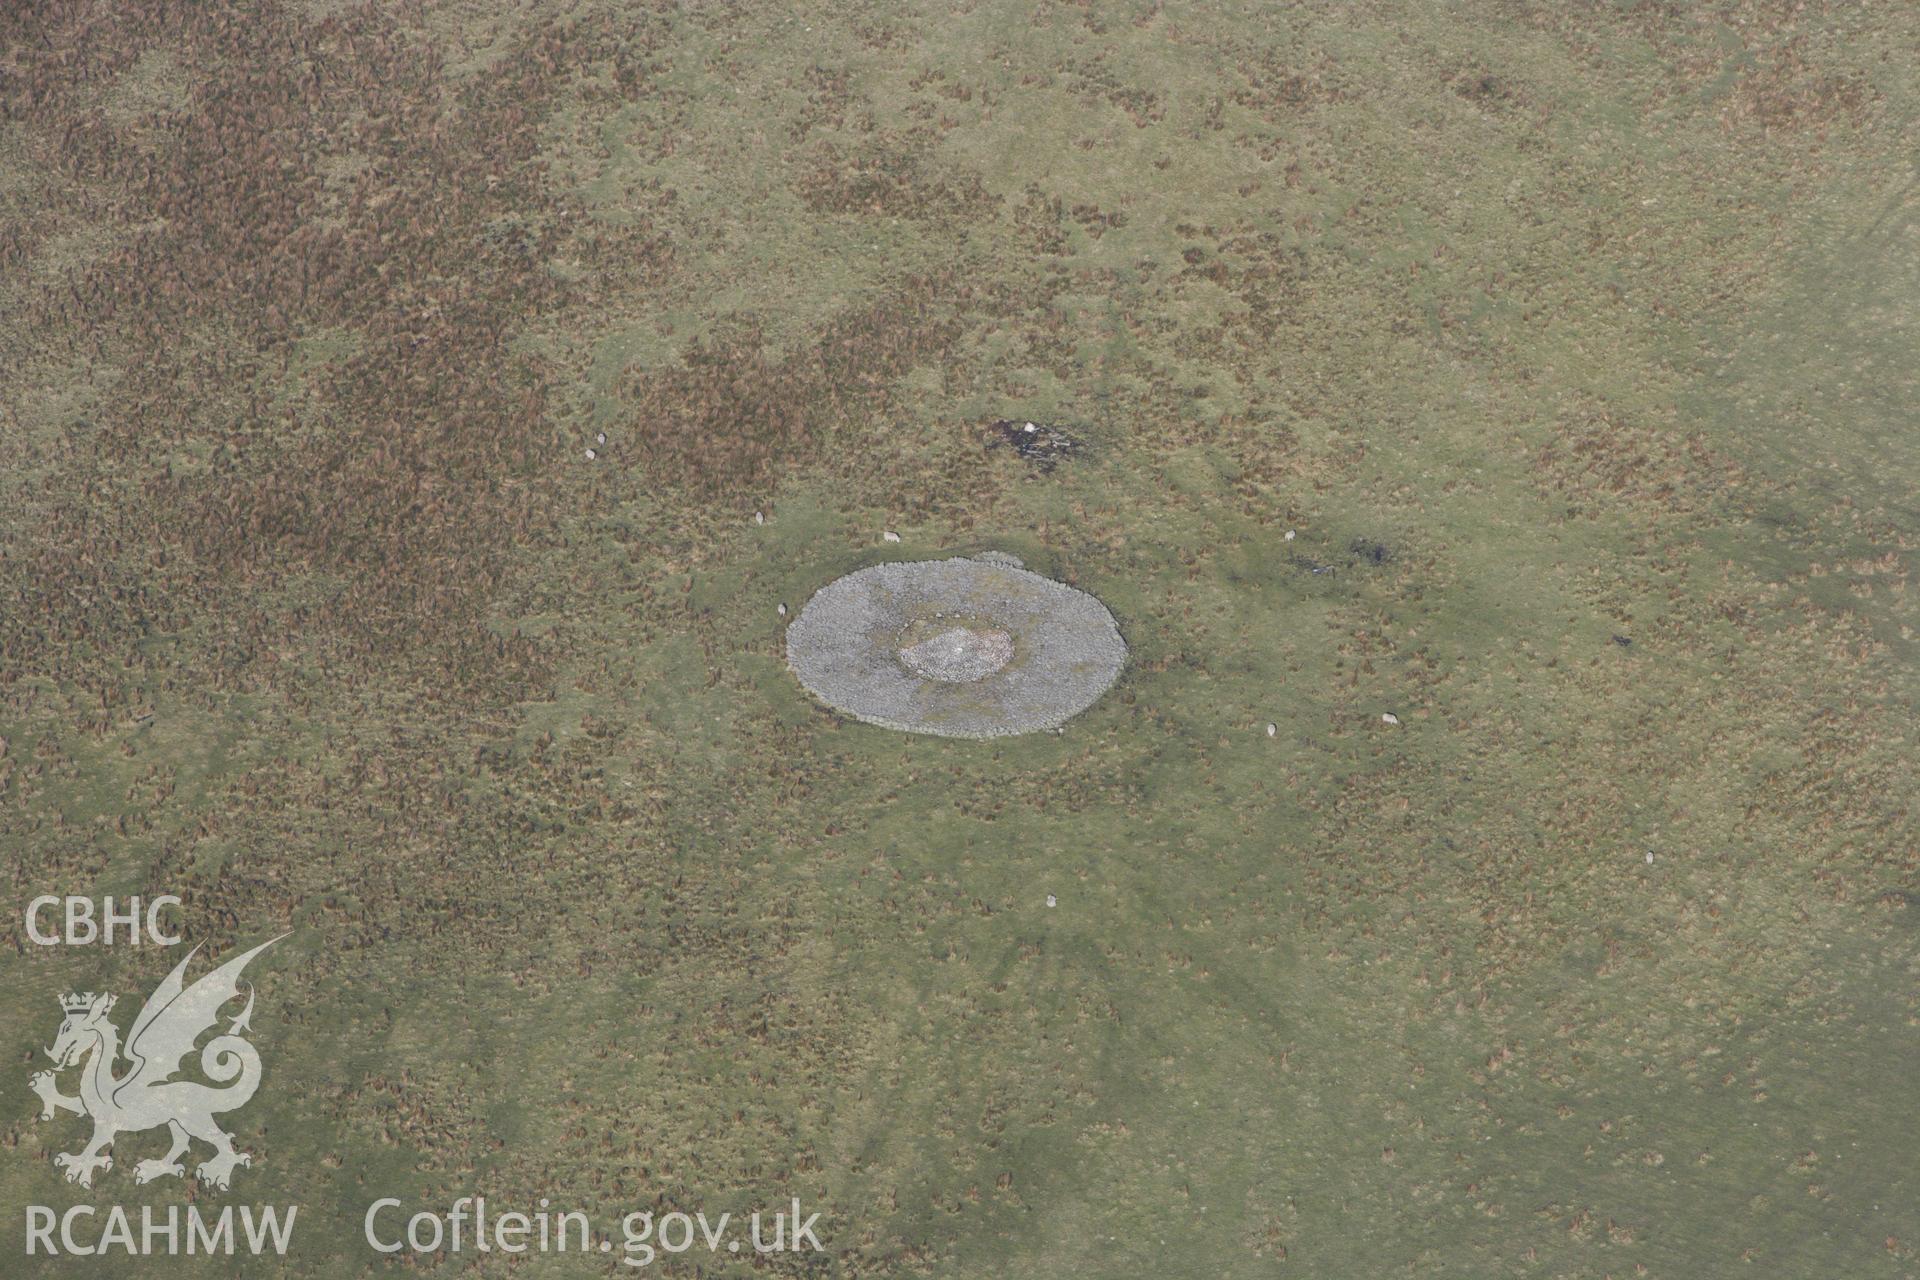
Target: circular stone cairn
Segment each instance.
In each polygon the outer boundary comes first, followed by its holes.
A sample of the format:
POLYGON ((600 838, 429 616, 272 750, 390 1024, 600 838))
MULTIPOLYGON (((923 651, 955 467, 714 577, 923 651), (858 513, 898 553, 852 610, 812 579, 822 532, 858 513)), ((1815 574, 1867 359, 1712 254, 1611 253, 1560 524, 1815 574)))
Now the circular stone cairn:
POLYGON ((980 739, 1055 728, 1096 701, 1116 680, 1125 663, 1126 647, 1111 613, 1093 596, 1018 567, 1012 557, 988 553, 978 558, 880 564, 851 573, 826 585, 809 600, 787 631, 788 662, 801 682, 825 702, 862 721, 904 731, 980 739))

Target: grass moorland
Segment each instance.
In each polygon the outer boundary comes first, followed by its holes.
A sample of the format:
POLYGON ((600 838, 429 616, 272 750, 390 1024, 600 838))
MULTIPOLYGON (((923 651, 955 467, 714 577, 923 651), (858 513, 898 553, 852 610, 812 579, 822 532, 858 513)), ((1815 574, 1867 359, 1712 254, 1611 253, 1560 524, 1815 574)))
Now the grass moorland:
MULTIPOLYGON (((18 1256, 23 1204, 218 1202, 179 1181, 132 1185, 141 1134, 89 1194, 60 1181, 80 1121, 41 1122, 27 1086, 70 988, 141 997, 179 958, 170 950, 34 947, 19 910, 36 893, 182 895, 185 933, 219 952, 292 930, 259 969, 263 1091, 231 1124, 254 1160, 225 1199, 302 1205, 293 1251, 233 1274, 360 1277, 398 1269, 359 1242, 374 1197, 589 1209, 821 1207, 828 1253, 760 1264, 773 1275, 958 1276, 1914 1277, 1920 1270, 1915 791, 1915 305, 1920 287, 1914 8, 1772 0, 1284 4, 42 3, 0 9, 0 862, 7 884, 0 1190, 8 1274, 66 1274, 79 1264, 18 1256), (1122 683, 1063 733, 974 743, 902 735, 836 718, 786 673, 777 610, 861 564, 997 548, 1105 600, 1133 646, 1122 683), (1056 423, 1084 445, 1049 468, 993 443, 1003 417, 1056 423)), ((619 1273, 613 1258, 458 1256, 445 1275, 619 1273)), ((655 1273, 748 1275, 747 1262, 693 1252, 655 1273)), ((140 1263, 140 1275, 209 1275, 185 1258, 140 1263)))

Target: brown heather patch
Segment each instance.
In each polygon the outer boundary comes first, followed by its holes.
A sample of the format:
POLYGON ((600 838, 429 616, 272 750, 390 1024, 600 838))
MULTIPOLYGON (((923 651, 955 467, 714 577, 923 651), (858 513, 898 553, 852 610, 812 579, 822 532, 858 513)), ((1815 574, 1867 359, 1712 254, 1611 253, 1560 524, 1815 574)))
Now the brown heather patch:
MULTIPOLYGON (((497 670, 500 643, 470 629, 520 547, 552 533, 555 431, 546 418, 545 369, 505 348, 522 319, 558 304, 563 288, 546 268, 573 212, 551 197, 534 153, 545 104, 565 85, 570 57, 602 53, 623 89, 639 74, 631 52, 605 27, 535 30, 472 81, 444 84, 439 53, 402 32, 418 14, 368 7, 306 23, 274 10, 242 17, 195 5, 150 4, 131 12, 73 3, 0 14, 0 40, 16 52, 0 115, 16 124, 31 162, 53 178, 43 210, 104 225, 111 247, 26 296, 16 328, 45 359, 113 364, 127 372, 91 409, 97 443, 40 496, 50 514, 37 553, 7 563, 15 597, 44 622, 32 645, 9 633, 9 651, 61 664, 79 640, 132 642, 170 609, 235 617, 242 635, 295 625, 339 635, 358 655, 425 637, 449 637, 497 670), (154 47, 164 48, 185 105, 120 121, 83 106, 154 47), (303 336, 348 333, 354 353, 315 368, 302 403, 278 402, 303 336), (256 603, 309 572, 328 582, 327 602, 270 621, 256 603)), ((581 247, 594 261, 628 252, 644 266, 660 247, 640 228, 588 237, 581 247)), ((0 259, 30 261, 44 238, 22 216, 0 228, 0 259)), ((258 661, 257 647, 240 639, 222 665, 258 661)))
MULTIPOLYGON (((863 115, 850 119, 850 113, 855 111, 856 98, 851 89, 851 73, 844 69, 833 70, 813 66, 807 70, 803 78, 806 100, 788 126, 787 133, 791 140, 800 141, 815 131, 835 132, 854 127, 865 133, 872 129, 871 118, 863 115)), ((917 78, 910 87, 918 89, 921 82, 917 78)))
POLYGON ((1271 354, 1273 343, 1288 329, 1296 326, 1309 281, 1309 258, 1305 249, 1285 243, 1277 233, 1219 229, 1180 223, 1175 230, 1182 237, 1205 241, 1182 252, 1182 267, 1173 277, 1176 282, 1206 281, 1226 291, 1244 308, 1213 326, 1182 337, 1175 348, 1191 358, 1246 369, 1262 363, 1271 354), (1223 353, 1237 358, 1222 361, 1223 353))
POLYGON ((1232 102, 1277 123, 1290 122, 1305 110, 1344 101, 1348 95, 1339 84, 1340 72, 1336 63, 1324 54, 1310 67, 1297 66, 1274 50, 1264 49, 1236 62, 1236 69, 1243 84, 1228 95, 1232 102))
POLYGON ((1126 84, 1101 60, 1088 60, 1074 63, 1062 70, 1063 79, 1068 90, 1076 96, 1103 103, 1124 113, 1136 128, 1143 129, 1163 121, 1166 114, 1165 101, 1159 92, 1126 84))
POLYGON ((808 209, 816 213, 857 214, 904 218, 956 225, 989 215, 999 202, 973 174, 951 180, 933 175, 919 155, 883 138, 854 150, 830 143, 821 146, 805 172, 794 182, 795 190, 808 209))
POLYGON ((1705 513, 1730 490, 1745 482, 1745 470, 1730 458, 1708 447, 1702 435, 1638 420, 1624 420, 1599 407, 1576 421, 1558 423, 1554 439, 1538 450, 1531 465, 1536 486, 1572 502, 1578 513, 1593 516, 1636 508, 1663 514, 1697 515, 1705 513))
POLYGON ((1067 210, 1065 203, 1058 195, 1050 195, 1034 184, 1028 184, 1019 202, 1012 207, 1011 220, 1015 229, 1015 243, 1029 254, 1056 257, 1064 256, 1070 251, 1071 243, 1065 229, 1067 210))
POLYGON ((787 357, 770 360, 758 332, 751 330, 694 344, 677 366, 628 375, 621 392, 630 431, 640 444, 646 483, 705 497, 760 492, 786 470, 827 461, 828 447, 850 430, 866 432, 884 417, 894 379, 945 350, 959 331, 953 308, 973 295, 953 271, 910 281, 889 296, 840 316, 817 342, 787 357))
POLYGON ((1820 65, 1847 51, 1872 8, 1826 0, 1724 0, 1709 5, 1650 0, 1620 7, 1524 2, 1516 5, 1534 26, 1553 30, 1569 48, 1597 64, 1605 61, 1595 33, 1615 26, 1614 35, 1646 42, 1669 67, 1675 82, 1662 90, 1667 97, 1711 102, 1724 129, 1755 131, 1760 138, 1803 131, 1818 135, 1831 126, 1859 126, 1878 96, 1858 69, 1820 65), (1731 68, 1735 73, 1728 92, 1707 97, 1700 92, 1719 81, 1731 68), (1820 35, 1829 48, 1815 50, 1809 33, 1820 35), (1737 49, 1723 43, 1728 35, 1738 38, 1737 49))
POLYGON ((1454 65, 1446 74, 1446 82, 1456 95, 1484 111, 1497 116, 1529 112, 1536 108, 1535 97, 1524 82, 1491 66, 1475 62, 1463 62, 1454 65))
POLYGON ((1797 35, 1769 48, 1753 51, 1754 65, 1741 75, 1720 114, 1724 124, 1758 126, 1764 133, 1803 130, 1819 132, 1836 125, 1859 126, 1876 96, 1863 75, 1852 71, 1842 73, 1824 70, 1809 63, 1807 38, 1797 35))

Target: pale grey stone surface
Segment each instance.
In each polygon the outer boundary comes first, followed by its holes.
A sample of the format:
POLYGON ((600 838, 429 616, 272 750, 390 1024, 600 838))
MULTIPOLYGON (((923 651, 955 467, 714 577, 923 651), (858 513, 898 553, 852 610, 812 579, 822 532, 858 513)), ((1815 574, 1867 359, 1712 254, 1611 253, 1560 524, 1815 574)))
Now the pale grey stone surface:
POLYGON ((899 657, 908 668, 924 678, 951 683, 975 682, 1004 668, 1014 658, 1015 648, 1011 635, 1001 628, 953 626, 938 630, 932 637, 900 648, 899 657))
POLYGON ((1093 596, 1017 567, 983 558, 880 564, 827 583, 805 606, 787 630, 788 662, 803 685, 832 706, 863 721, 897 729, 958 737, 985 738, 1055 728, 1093 703, 1119 677, 1127 649, 1111 613, 1093 596))

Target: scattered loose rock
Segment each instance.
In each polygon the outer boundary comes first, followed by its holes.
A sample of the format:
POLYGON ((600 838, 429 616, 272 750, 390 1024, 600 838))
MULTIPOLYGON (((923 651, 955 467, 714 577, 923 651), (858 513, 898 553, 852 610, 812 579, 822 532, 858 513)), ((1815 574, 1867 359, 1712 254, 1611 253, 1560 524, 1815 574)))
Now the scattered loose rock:
POLYGON ((1357 559, 1373 565, 1380 565, 1392 558, 1391 550, 1383 543, 1358 537, 1350 545, 1350 550, 1357 559))
POLYGON ((1042 471, 1051 471, 1060 460, 1081 447, 1081 443, 1061 428, 1027 420, 998 420, 989 426, 990 446, 1005 446, 1014 448, 1022 458, 1035 463, 1042 471))

